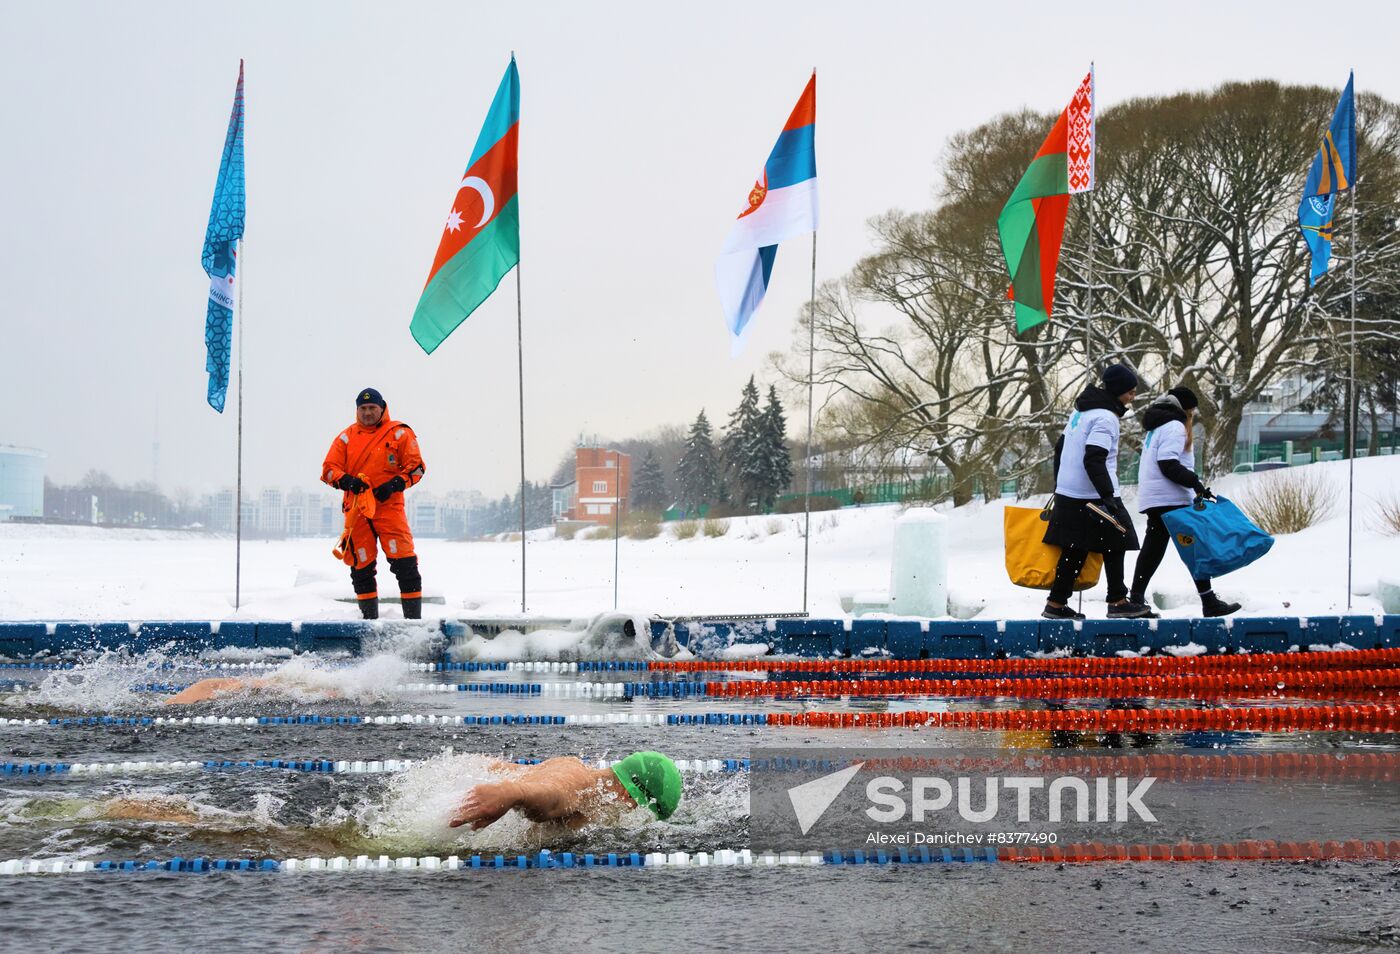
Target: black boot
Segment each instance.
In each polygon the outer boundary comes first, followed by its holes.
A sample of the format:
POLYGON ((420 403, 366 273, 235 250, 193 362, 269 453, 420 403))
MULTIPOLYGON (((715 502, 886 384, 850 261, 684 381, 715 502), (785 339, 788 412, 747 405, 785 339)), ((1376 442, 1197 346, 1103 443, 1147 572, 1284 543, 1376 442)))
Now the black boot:
POLYGON ((1202 612, 1203 617, 1222 617, 1236 612, 1242 608, 1240 603, 1223 601, 1211 590, 1201 594, 1202 612))
POLYGON ((1127 599, 1118 603, 1110 603, 1107 608, 1107 617, 1111 619, 1134 618, 1158 618, 1159 616, 1147 604, 1131 599, 1127 599))
POLYGON ((376 576, 377 568, 377 561, 372 561, 365 566, 352 568, 350 576, 363 619, 378 619, 378 606, 376 576))
POLYGON ((390 567, 398 582, 404 619, 421 619, 421 609, 422 581, 416 556, 389 559, 390 567))

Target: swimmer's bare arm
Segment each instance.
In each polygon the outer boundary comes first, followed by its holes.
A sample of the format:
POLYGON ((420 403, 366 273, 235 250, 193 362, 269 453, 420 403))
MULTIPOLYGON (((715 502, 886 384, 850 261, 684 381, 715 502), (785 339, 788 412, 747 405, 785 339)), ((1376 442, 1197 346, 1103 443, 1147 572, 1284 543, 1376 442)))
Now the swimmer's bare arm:
POLYGON ((556 781, 507 780, 480 784, 472 788, 460 804, 448 824, 454 828, 469 824, 473 830, 479 830, 497 821, 512 809, 518 809, 532 821, 543 821, 569 819, 578 814, 580 795, 578 791, 556 781))
POLYGON ((250 688, 256 688, 266 684, 266 680, 249 680, 237 678, 210 678, 196 682, 178 693, 164 700, 164 705, 181 705, 211 700, 217 696, 250 688))
MULTIPOLYGON (((279 684, 273 679, 208 678, 195 683, 178 693, 164 700, 164 705, 181 705, 207 701, 222 696, 246 690, 274 687, 279 684)), ((322 694, 327 698, 337 698, 341 694, 334 690, 325 690, 322 694)))

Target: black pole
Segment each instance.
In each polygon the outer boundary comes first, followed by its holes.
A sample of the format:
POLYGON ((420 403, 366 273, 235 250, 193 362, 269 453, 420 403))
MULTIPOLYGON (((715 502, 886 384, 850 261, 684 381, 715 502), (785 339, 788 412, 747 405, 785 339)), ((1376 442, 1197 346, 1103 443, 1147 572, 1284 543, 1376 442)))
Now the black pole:
POLYGON ((517 283, 517 324, 518 346, 519 401, 520 417, 519 423, 520 435, 520 515, 521 537, 521 610, 523 616, 526 612, 526 490, 524 400, 523 365, 523 311, 521 301, 521 288, 520 265, 518 260, 516 265, 517 283))

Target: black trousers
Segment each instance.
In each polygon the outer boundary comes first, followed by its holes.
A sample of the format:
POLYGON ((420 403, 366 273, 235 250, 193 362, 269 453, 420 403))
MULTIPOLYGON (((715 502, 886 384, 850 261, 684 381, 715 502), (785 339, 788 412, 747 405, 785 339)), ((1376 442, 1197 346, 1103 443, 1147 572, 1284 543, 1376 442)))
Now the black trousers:
MULTIPOLYGON (((1170 541, 1170 534, 1162 518, 1165 513, 1181 508, 1168 506, 1148 509, 1144 512, 1148 518, 1146 534, 1137 560, 1132 588, 1132 598, 1144 603, 1149 582, 1159 567, 1170 541)), ((1194 580, 1198 593, 1204 594, 1212 590, 1212 582, 1209 577, 1194 580)))
MULTIPOLYGON (((1048 600, 1060 604, 1067 604, 1073 591, 1074 583, 1088 558, 1090 551, 1076 547, 1064 547, 1057 565, 1055 578, 1048 600)), ((1107 601, 1111 603, 1123 600, 1129 594, 1124 581, 1125 550, 1103 551, 1104 570, 1107 586, 1107 601)))

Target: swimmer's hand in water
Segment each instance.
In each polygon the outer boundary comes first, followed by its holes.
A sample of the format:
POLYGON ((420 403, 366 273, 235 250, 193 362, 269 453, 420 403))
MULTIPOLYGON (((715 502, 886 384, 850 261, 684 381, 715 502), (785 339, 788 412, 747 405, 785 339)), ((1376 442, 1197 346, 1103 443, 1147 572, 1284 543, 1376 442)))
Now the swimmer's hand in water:
POLYGON ((469 824, 472 830, 479 830, 497 821, 517 805, 519 798, 516 784, 508 782, 483 783, 474 786, 460 803, 449 822, 449 827, 454 828, 469 824))
POLYGON ((596 800, 598 773, 587 769, 578 758, 564 756, 522 769, 518 778, 479 784, 467 793, 449 822, 449 827, 468 825, 474 830, 479 830, 497 821, 513 808, 533 822, 562 822, 577 825, 586 821, 585 808, 596 800))

